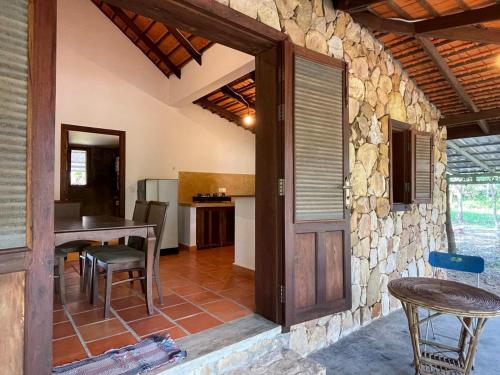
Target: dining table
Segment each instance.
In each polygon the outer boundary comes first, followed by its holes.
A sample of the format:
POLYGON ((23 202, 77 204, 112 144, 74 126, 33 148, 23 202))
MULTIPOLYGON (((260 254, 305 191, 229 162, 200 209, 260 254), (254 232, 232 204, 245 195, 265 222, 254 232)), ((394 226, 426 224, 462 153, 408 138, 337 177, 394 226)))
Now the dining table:
POLYGON ((419 375, 442 374, 470 374, 474 362, 474 358, 482 331, 488 319, 500 316, 500 297, 485 290, 462 283, 441 279, 418 277, 409 277, 392 280, 388 283, 388 290, 393 296, 400 300, 407 317, 413 350, 415 373, 419 375), (427 323, 441 315, 450 315, 456 317, 460 323, 460 334, 454 339, 458 346, 435 340, 429 340, 426 334, 422 337, 421 325, 427 323), (420 309, 424 309, 427 313, 421 314, 420 309))
POLYGON ((98 241, 102 243, 130 236, 135 236, 144 238, 146 242, 146 300, 147 310, 149 315, 153 314, 152 284, 155 240, 156 241, 154 229, 155 225, 141 222, 134 221, 120 217, 105 215, 97 216, 83 216, 77 219, 73 218, 56 218, 54 223, 55 243, 55 247, 69 242, 82 240, 93 241, 98 241))

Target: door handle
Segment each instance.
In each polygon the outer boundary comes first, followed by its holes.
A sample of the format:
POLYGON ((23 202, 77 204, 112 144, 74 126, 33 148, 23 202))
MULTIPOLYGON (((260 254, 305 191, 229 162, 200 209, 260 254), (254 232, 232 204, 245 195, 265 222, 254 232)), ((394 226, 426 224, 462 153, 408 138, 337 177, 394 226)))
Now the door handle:
POLYGON ((343 184, 342 188, 344 192, 345 207, 348 209, 351 209, 352 205, 351 196, 351 191, 352 187, 348 178, 347 176, 344 181, 344 186, 343 184))

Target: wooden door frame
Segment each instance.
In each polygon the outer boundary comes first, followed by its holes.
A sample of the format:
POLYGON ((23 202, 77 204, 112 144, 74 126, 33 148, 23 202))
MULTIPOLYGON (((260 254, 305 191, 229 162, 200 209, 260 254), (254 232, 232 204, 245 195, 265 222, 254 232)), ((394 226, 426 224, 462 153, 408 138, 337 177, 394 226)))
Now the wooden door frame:
POLYGON ((126 163, 126 131, 109 129, 90 127, 67 124, 61 124, 60 164, 60 200, 66 200, 68 197, 68 189, 69 189, 67 176, 69 168, 68 167, 69 133, 71 131, 75 131, 99 134, 114 135, 119 137, 119 172, 120 208, 119 212, 121 217, 125 217, 125 185, 126 163))
MULTIPOLYGON (((279 194, 278 180, 283 177, 282 142, 282 130, 279 125, 280 73, 280 43, 288 38, 285 34, 213 0, 106 0, 112 4, 124 7, 170 25, 179 27, 216 42, 256 56, 257 90, 269 94, 265 101, 257 101, 256 140, 256 307, 257 313, 277 322, 282 322, 282 307, 278 297, 282 280, 281 268, 283 252, 282 213, 283 201, 279 194)), ((26 269, 25 308, 25 331, 24 364, 25 374, 50 374, 52 367, 52 333, 54 238, 53 228, 55 120, 57 13, 57 0, 29 0, 29 36, 28 131, 28 171, 27 248, 3 252, 9 259, 10 269, 26 269)))

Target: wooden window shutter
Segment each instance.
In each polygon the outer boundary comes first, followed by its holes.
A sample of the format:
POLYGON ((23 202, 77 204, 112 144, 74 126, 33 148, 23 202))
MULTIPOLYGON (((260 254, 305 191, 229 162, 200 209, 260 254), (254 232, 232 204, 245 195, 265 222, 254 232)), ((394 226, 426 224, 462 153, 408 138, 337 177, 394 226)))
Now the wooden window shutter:
POLYGON ((413 201, 416 203, 431 203, 432 199, 433 179, 433 171, 434 167, 433 162, 433 138, 432 133, 420 132, 413 132, 412 136, 413 152, 413 187, 412 191, 413 195, 413 201))
POLYGON ((26 205, 27 177, 26 173, 27 161, 27 118, 28 54, 28 0, 18 0, 14 1, 1 1, 2 10, 0 17, 0 249, 23 247, 26 245, 26 205))
POLYGON ((306 58, 296 56, 295 60, 294 83, 294 115, 295 179, 295 221, 309 221, 342 219, 344 214, 343 169, 343 155, 342 151, 343 135, 343 111, 344 103, 343 96, 344 82, 342 69, 335 69, 330 66, 312 62, 306 58))
POLYGON ((348 149, 349 135, 347 100, 347 72, 345 62, 284 42, 284 144, 285 177, 284 216, 285 220, 284 257, 284 275, 283 296, 285 324, 287 326, 341 311, 348 310, 351 305, 350 248, 350 209, 346 207, 348 189, 344 184, 349 177, 348 149))

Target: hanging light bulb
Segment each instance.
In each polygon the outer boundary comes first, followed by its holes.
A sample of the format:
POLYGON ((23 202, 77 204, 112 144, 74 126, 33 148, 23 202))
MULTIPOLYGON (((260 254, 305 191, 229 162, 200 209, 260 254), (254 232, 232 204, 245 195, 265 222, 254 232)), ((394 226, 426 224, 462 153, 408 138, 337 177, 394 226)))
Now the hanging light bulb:
POLYGON ((254 118, 250 113, 250 108, 248 102, 247 104, 247 114, 244 116, 243 121, 244 125, 249 126, 253 125, 254 123, 254 118))
POLYGON ((243 122, 246 126, 250 126, 253 125, 254 121, 254 118, 249 114, 248 114, 243 118, 243 122))

